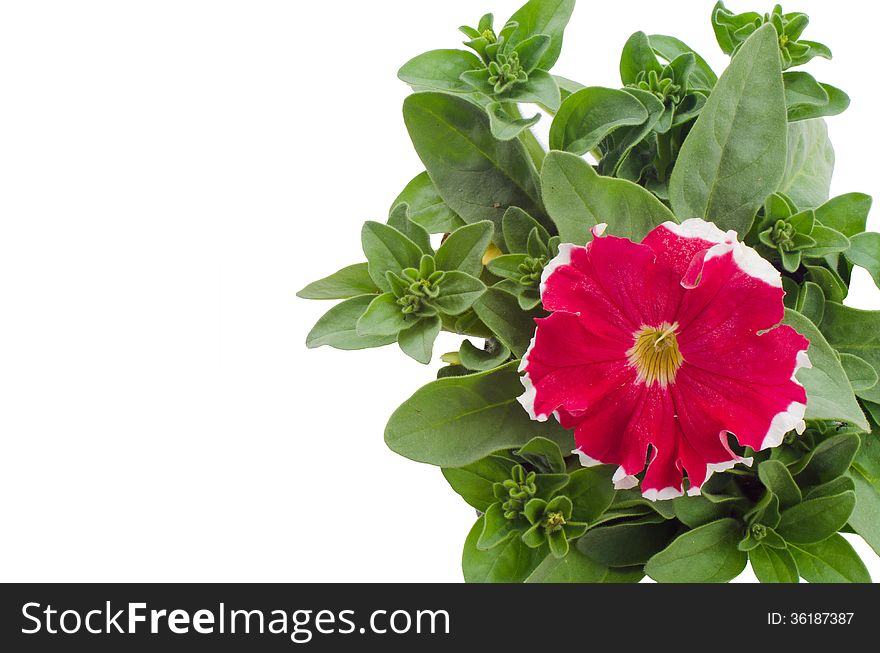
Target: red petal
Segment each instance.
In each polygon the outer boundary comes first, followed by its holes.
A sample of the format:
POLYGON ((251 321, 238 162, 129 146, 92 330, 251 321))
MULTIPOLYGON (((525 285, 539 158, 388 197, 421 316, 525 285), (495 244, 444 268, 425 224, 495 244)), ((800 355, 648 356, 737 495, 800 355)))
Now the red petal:
POLYGON ((635 371, 627 365, 625 352, 631 344, 619 337, 619 331, 608 333, 610 327, 594 313, 578 316, 557 311, 547 318, 536 320, 538 327, 532 345, 523 360, 522 368, 527 371, 526 380, 531 386, 530 391, 520 399, 535 419, 544 419, 561 407, 567 413, 577 414, 608 392, 610 387, 623 381, 635 379, 635 371))
POLYGON ((667 266, 655 265, 655 252, 649 247, 623 238, 605 236, 596 238, 584 247, 570 246, 560 251, 560 255, 548 266, 542 286, 542 301, 545 309, 586 315, 597 314, 629 341, 633 333, 645 324, 658 324, 669 319, 674 315, 684 290, 680 284, 680 275, 667 266))

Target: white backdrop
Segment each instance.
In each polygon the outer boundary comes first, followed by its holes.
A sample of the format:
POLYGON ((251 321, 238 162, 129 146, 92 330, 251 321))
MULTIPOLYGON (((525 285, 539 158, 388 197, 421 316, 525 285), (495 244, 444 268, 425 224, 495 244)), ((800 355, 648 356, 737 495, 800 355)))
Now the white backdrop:
MULTIPOLYGON (((399 65, 420 51, 459 44, 457 28, 492 10, 501 22, 519 6, 518 0, 275 2, 153 0, 149 2, 0 2, 0 448, 0 581, 460 581, 460 548, 475 515, 448 487, 437 469, 407 461, 386 449, 381 435, 391 410, 435 373, 390 348, 357 352, 304 348, 309 327, 331 304, 297 300, 293 294, 307 282, 361 259, 358 228, 365 219, 384 220, 389 203, 421 168, 400 117, 400 103, 409 90, 394 76, 399 65)), ((836 60, 810 64, 818 78, 846 89, 854 102, 845 116, 829 120, 838 160, 833 192, 862 191, 878 196, 875 70, 871 56, 880 10, 866 3, 801 0, 785 8, 807 11, 814 20, 807 37, 829 43, 836 60)), ((555 72, 590 84, 618 86, 618 51, 634 30, 675 34, 699 50, 720 71, 726 60, 715 43, 708 17, 712 2, 579 2, 555 72)), ((849 304, 880 309, 880 294, 859 270, 849 304)), ((859 541, 875 580, 880 580, 878 559, 859 541)), ((769 10, 772 5, 731 0, 731 8, 769 10)), ((436 352, 458 348, 455 339, 443 335, 436 352)))

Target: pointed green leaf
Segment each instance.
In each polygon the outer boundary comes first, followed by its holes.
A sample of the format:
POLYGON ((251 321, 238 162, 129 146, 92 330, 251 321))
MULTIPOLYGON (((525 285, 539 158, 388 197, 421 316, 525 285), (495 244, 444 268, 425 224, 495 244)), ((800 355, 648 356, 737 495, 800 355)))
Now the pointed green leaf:
POLYGON ((519 537, 513 537, 504 543, 487 551, 479 550, 476 545, 483 528, 484 517, 480 517, 471 529, 465 541, 462 558, 462 568, 465 581, 471 583, 519 583, 524 581, 547 554, 546 548, 531 549, 526 546, 519 537))
MULTIPOLYGON (((788 123, 788 149, 784 176, 777 189, 790 197, 799 209, 816 208, 828 200, 831 180, 835 160, 833 147, 828 137, 826 122, 820 119, 788 123)), ((817 214, 817 218, 824 224, 832 225, 827 223, 817 214)))
POLYGON ((518 447, 537 435, 551 438, 566 450, 573 448, 572 436, 552 421, 541 423, 532 421, 516 399, 524 390, 516 370, 517 363, 513 362, 491 371, 436 380, 419 389, 392 414, 385 431, 385 443, 397 453, 411 459, 445 467, 464 466, 501 449, 518 447))
POLYGON ((838 495, 807 500, 782 512, 782 518, 776 530, 789 544, 812 544, 827 539, 839 531, 847 522, 853 510, 855 503, 855 496, 853 492, 845 492, 838 495))
POLYGON ((537 174, 523 145, 518 140, 500 141, 491 136, 488 118, 482 109, 465 99, 440 93, 417 93, 405 98, 403 112, 406 125, 415 148, 439 193, 449 207, 469 223, 490 220, 500 229, 503 213, 510 206, 518 206, 538 217, 543 213, 537 174))
MULTIPOLYGON (((880 311, 868 311, 851 308, 835 302, 826 302, 824 317, 820 328, 830 344, 841 353, 848 353, 858 357, 870 364, 876 371, 880 370, 880 311)), ((858 397, 880 404, 880 383, 868 389, 856 391, 858 397)), ((855 422, 867 430, 867 422, 855 422)))
POLYGON ((854 265, 864 268, 870 275, 874 281, 875 285, 880 289, 880 233, 874 232, 863 232, 852 236, 850 240, 850 247, 844 254, 848 261, 854 265))
POLYGON ((738 576, 745 567, 747 555, 736 547, 742 533, 742 525, 736 519, 724 518, 704 525, 684 533, 677 538, 667 547, 652 557, 645 566, 645 573, 658 582, 698 583, 717 582, 726 582, 738 576))
POLYGON ((517 23, 518 27, 512 35, 509 41, 510 45, 515 45, 536 34, 545 34, 551 38, 551 44, 536 63, 537 69, 550 70, 558 58, 562 46, 564 30, 570 18, 575 4, 574 0, 529 0, 508 19, 517 23))
POLYGON ((680 151, 670 182, 669 195, 674 212, 681 219, 699 217, 713 221, 723 229, 734 229, 743 236, 748 231, 755 213, 769 194, 777 189, 785 168, 787 123, 776 32, 772 26, 766 25, 756 31, 740 49, 716 85, 680 151))
POLYGON ((415 360, 423 364, 430 363, 432 355, 434 342, 441 329, 441 323, 438 316, 421 319, 413 325, 398 334, 398 343, 402 351, 415 360))
POLYGON ((870 583, 871 579, 868 571, 864 564, 850 544, 839 534, 835 534, 828 539, 813 545, 792 545, 788 548, 794 557, 800 576, 811 583, 870 583))
POLYGON ((524 354, 528 347, 535 330, 534 313, 523 312, 516 298, 510 294, 493 287, 487 289, 474 304, 474 310, 480 319, 494 334, 497 339, 513 352, 515 356, 520 357, 524 354))
POLYGON ((758 474, 761 481, 766 488, 778 497, 781 510, 799 504, 802 499, 802 494, 787 467, 777 460, 767 460, 758 465, 758 474))
POLYGON ((357 333, 362 336, 394 336, 411 325, 402 312, 393 293, 388 292, 374 298, 357 322, 357 333))
POLYGON ((297 293, 299 298, 320 300, 329 299, 345 299, 367 294, 380 292, 378 288, 369 275, 367 263, 358 263, 346 267, 328 276, 309 284, 297 293))
POLYGON ((548 211, 556 224, 562 241, 582 245, 592 239, 590 228, 601 222, 608 223, 608 233, 639 241, 654 227, 666 221, 677 221, 670 211, 651 193, 638 185, 625 180, 599 176, 588 163, 578 156, 562 152, 550 152, 544 161, 541 177, 542 188, 548 211))
POLYGON ((356 324, 376 295, 363 295, 343 301, 332 308, 320 318, 308 335, 306 341, 307 347, 314 348, 326 345, 340 350, 357 350, 367 348, 383 346, 395 341, 396 336, 362 336, 357 333, 356 324))
POLYGON ((388 291, 390 287, 384 275, 388 271, 398 273, 406 267, 418 268, 423 251, 411 240, 391 226, 376 222, 368 221, 363 226, 361 236, 363 250, 368 262, 369 274, 377 286, 384 291, 388 291))
POLYGON ((428 88, 457 93, 471 93, 473 89, 459 78, 463 72, 483 67, 481 60, 473 53, 466 51, 454 49, 441 49, 426 52, 416 56, 403 65, 398 72, 399 79, 418 89, 428 88))
POLYGON ((799 583, 798 569, 792 554, 786 549, 771 548, 764 545, 760 545, 750 551, 749 556, 753 571, 760 582, 765 583, 799 583))
POLYGON ((437 251, 435 258, 437 269, 442 270, 458 270, 475 277, 479 276, 482 269, 482 259, 492 238, 494 226, 491 221, 481 221, 476 223, 464 226, 456 230, 449 235, 437 251))
POLYGON ((568 151, 577 154, 584 154, 594 148, 611 132, 621 127, 643 124, 648 118, 648 113, 642 103, 630 94, 621 90, 599 87, 587 87, 567 97, 560 107, 551 125, 549 138, 551 149, 568 151))

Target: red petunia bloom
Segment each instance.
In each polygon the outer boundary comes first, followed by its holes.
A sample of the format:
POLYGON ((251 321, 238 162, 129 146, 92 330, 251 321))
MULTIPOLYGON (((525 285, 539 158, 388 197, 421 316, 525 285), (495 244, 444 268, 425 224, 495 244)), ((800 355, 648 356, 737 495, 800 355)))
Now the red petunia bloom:
POLYGON ((552 413, 564 428, 574 428, 577 451, 584 465, 610 463, 619 465, 614 481, 618 490, 634 487, 648 462, 642 485, 643 496, 654 501, 683 495, 683 477, 687 473, 688 494, 695 495, 711 474, 752 460, 735 455, 727 441, 731 432, 740 444, 758 450, 779 445, 788 430, 804 431, 805 389, 794 377, 799 368, 811 366, 806 354, 809 341, 787 325, 776 326, 784 316, 780 273, 753 250, 707 221, 692 219, 679 224, 668 222, 652 230, 640 244, 621 237, 603 236, 604 224, 593 229, 594 239, 584 247, 564 244, 543 273, 540 296, 550 317, 537 320, 537 330, 521 367, 526 392, 519 399, 533 419, 544 421, 552 413))

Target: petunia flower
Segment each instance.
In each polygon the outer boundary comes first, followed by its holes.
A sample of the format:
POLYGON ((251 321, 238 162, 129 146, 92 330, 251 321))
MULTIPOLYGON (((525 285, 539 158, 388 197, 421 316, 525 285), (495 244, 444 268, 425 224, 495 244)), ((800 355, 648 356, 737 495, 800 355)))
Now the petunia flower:
POLYGON ((540 288, 543 305, 552 314, 537 321, 536 333, 520 367, 526 391, 519 399, 534 420, 545 421, 552 413, 564 428, 574 429, 577 452, 584 464, 616 464, 615 488, 634 488, 648 463, 641 484, 643 496, 654 501, 683 495, 686 475, 689 495, 696 495, 711 473, 753 462, 732 452, 727 436, 732 433, 740 445, 760 450, 779 445, 789 430, 803 431, 807 394, 794 375, 802 367, 809 367, 808 340, 787 325, 778 325, 784 314, 781 274, 755 251, 711 223, 695 218, 678 224, 667 222, 652 230, 641 243, 603 234, 605 224, 593 229, 594 239, 584 247, 562 244, 558 256, 545 267, 540 288))

